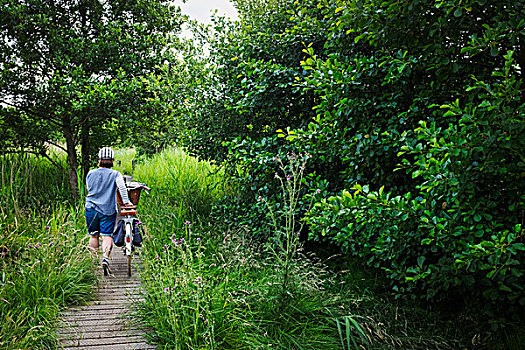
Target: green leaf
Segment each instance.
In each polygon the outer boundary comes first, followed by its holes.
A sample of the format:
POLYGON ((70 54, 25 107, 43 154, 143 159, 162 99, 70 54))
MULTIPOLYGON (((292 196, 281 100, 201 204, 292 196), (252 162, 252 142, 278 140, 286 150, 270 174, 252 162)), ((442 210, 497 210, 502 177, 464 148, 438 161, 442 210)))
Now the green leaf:
POLYGON ((525 251, 525 244, 523 243, 516 243, 512 244, 512 247, 516 250, 521 251, 525 251))
POLYGON ((454 16, 457 17, 461 17, 462 15, 462 8, 458 7, 460 8, 457 8, 454 12, 454 16))
POLYGON ((502 283, 499 287, 500 290, 511 293, 513 292, 513 290, 507 286, 503 284, 502 283))

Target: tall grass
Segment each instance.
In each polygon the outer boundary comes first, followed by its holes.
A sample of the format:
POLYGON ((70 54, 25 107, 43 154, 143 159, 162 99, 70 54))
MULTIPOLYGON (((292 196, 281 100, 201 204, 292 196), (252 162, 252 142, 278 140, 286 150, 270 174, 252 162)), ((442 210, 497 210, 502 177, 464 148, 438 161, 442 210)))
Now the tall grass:
POLYGON ((206 216, 213 201, 220 195, 221 172, 211 164, 190 157, 180 150, 170 149, 139 165, 133 177, 154 187, 151 194, 142 198, 139 207, 142 221, 146 224, 147 234, 144 245, 142 279, 147 292, 138 312, 141 322, 152 330, 146 332, 151 340, 168 349, 260 349, 273 347, 305 349, 336 349, 340 343, 335 324, 326 309, 334 306, 337 296, 326 292, 322 284, 327 280, 326 273, 321 268, 302 259, 295 259, 286 267, 294 285, 299 287, 285 307, 276 307, 275 302, 282 297, 282 266, 276 258, 265 254, 258 242, 249 240, 241 231, 223 232, 221 226, 209 226, 206 216))
MULTIPOLYGON (((56 349, 56 339, 53 331, 56 327, 58 314, 66 305, 83 303, 90 295, 96 282, 93 263, 87 249, 83 208, 79 205, 69 203, 68 179, 64 173, 46 160, 26 155, 0 156, 0 176, 2 180, 0 191, 0 311, 0 349, 56 349)), ((56 162, 63 162, 66 158, 56 154, 56 162)))
POLYGON ((94 266, 86 248, 84 229, 81 224, 82 210, 73 207, 59 206, 48 216, 37 216, 17 217, 12 214, 0 213, 0 245, 1 253, 0 264, 2 272, 0 284, 0 345, 1 349, 52 348, 56 346, 53 331, 56 326, 58 313, 65 305, 82 303, 88 298, 96 281, 93 271, 94 266))
POLYGON ((137 180, 146 182, 154 188, 150 194, 143 197, 138 209, 147 228, 143 246, 141 275, 144 288, 144 301, 139 303, 136 311, 142 325, 147 328, 146 337, 163 349, 440 349, 456 348, 455 335, 440 333, 435 315, 417 307, 397 304, 375 296, 370 291, 370 277, 356 265, 348 272, 334 273, 316 258, 305 253, 299 246, 283 265, 282 257, 266 249, 265 242, 257 241, 244 227, 228 228, 221 224, 220 218, 210 219, 207 215, 209 206, 220 194, 221 174, 212 165, 190 157, 177 149, 170 149, 139 165, 133 175, 137 180), (288 276, 286 282, 287 287, 283 289, 283 276, 288 276))
POLYGON ((139 164, 133 173, 136 180, 146 183, 155 190, 155 196, 162 196, 162 200, 166 203, 180 205, 186 210, 191 211, 191 215, 205 215, 210 212, 211 206, 220 194, 219 186, 222 175, 222 171, 211 163, 202 161, 197 158, 188 156, 183 150, 175 148, 169 148, 163 152, 155 155, 150 159, 139 164))
POLYGON ((133 166, 137 159, 137 151, 133 148, 126 148, 124 149, 115 149, 115 158, 114 165, 113 169, 117 170, 125 175, 130 175, 134 172, 133 166))
POLYGON ((47 160, 30 154, 15 154, 5 155, 0 157, 0 207, 7 211, 13 211, 19 213, 24 210, 30 208, 37 208, 48 207, 59 202, 66 202, 69 198, 69 187, 66 169, 67 165, 65 156, 58 153, 51 153, 49 157, 53 158, 58 167, 47 160))

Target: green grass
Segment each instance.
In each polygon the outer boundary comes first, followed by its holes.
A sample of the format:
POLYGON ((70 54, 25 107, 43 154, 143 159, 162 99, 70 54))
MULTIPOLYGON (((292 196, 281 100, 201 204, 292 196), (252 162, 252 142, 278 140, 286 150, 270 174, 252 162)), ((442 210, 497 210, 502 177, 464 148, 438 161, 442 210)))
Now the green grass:
POLYGON ((183 206, 184 210, 189 210, 192 216, 207 215, 210 211, 212 204, 220 194, 219 185, 222 178, 222 171, 211 163, 203 161, 188 155, 182 150, 174 148, 170 148, 137 165, 133 175, 135 180, 147 183, 154 191, 154 196, 160 196, 166 205, 183 206))
POLYGON ((66 202, 69 198, 69 188, 67 174, 67 166, 65 156, 58 153, 51 153, 50 156, 60 167, 58 167, 47 160, 30 154, 15 154, 0 156, 0 206, 5 211, 12 211, 18 213, 26 209, 48 207, 54 205, 58 202, 66 202))
MULTIPOLYGON (((323 260, 303 251, 291 262, 288 293, 282 294, 283 266, 277 256, 242 226, 233 230, 221 224, 221 218, 208 218, 209 205, 220 197, 222 175, 213 165, 188 156, 179 150, 170 149, 139 165, 134 174, 135 178, 152 186, 152 192, 141 199, 139 211, 147 229, 142 255, 143 263, 141 274, 146 293, 136 312, 142 326, 147 328, 146 337, 162 349, 433 349, 472 348, 472 339, 481 332, 475 321, 462 314, 446 315, 430 305, 393 300, 382 284, 369 269, 363 269, 360 263, 349 261, 342 257, 325 256, 323 260)), ((510 349, 519 349, 522 343, 515 331, 507 335, 479 334, 480 343, 508 345, 510 349)))
POLYGON ((220 195, 221 172, 211 164, 190 157, 180 150, 170 149, 139 165, 134 174, 135 179, 148 183, 153 189, 151 194, 143 197, 139 206, 141 217, 147 228, 142 257, 143 261, 142 280, 147 293, 137 312, 142 324, 148 328, 147 337, 164 349, 267 349, 271 348, 300 349, 338 349, 341 343, 336 320, 341 314, 342 303, 338 295, 330 292, 325 286, 331 279, 321 265, 312 263, 303 256, 292 261, 290 268, 291 277, 289 293, 283 296, 281 283, 283 274, 282 264, 259 243, 242 231, 224 231, 220 224, 211 227, 207 216, 210 206, 220 195))
MULTIPOLYGON (((282 293, 283 266, 278 257, 244 227, 231 228, 221 223, 221 218, 210 218, 210 207, 221 197, 223 173, 213 164, 196 159, 177 149, 169 149, 148 159, 142 159, 133 172, 135 180, 147 183, 153 190, 140 196, 139 214, 145 228, 141 275, 146 292, 136 311, 140 325, 148 329, 145 336, 162 349, 440 349, 473 348, 472 341, 497 349, 520 349, 523 344, 523 328, 513 326, 496 333, 483 333, 477 326, 476 320, 462 314, 444 315, 430 306, 393 300, 370 270, 362 268, 361 263, 327 255, 321 259, 303 250, 290 262, 287 293, 282 293)), ((52 349, 56 347, 55 327, 59 311, 68 305, 82 303, 89 298, 96 281, 93 273, 94 265, 88 252, 82 205, 70 205, 66 199, 67 178, 46 162, 32 157, 0 158, 3 180, 0 196, 0 320, 0 348, 12 349, 33 348, 52 349)), ((124 173, 131 171, 131 161, 136 156, 133 150, 118 150, 115 158, 124 160, 117 169, 124 173)))
POLYGON ((124 149, 115 149, 115 158, 114 165, 113 169, 117 170, 124 175, 131 175, 133 172, 133 161, 136 161, 137 155, 135 148, 126 148, 124 149))
POLYGON ((82 208, 59 207, 48 216, 37 217, 32 214, 24 217, 16 217, 11 214, 1 214, 0 233, 0 245, 2 252, 0 263, 2 272, 0 283, 0 317, 3 321, 0 325, 0 349, 51 348, 57 347, 53 331, 56 327, 58 314, 61 309, 70 304, 81 304, 88 299, 96 282, 93 263, 86 248, 85 234, 81 222, 82 208))
MULTIPOLYGON (((69 194, 66 174, 46 160, 26 155, 0 157, 0 176, 2 180, 0 191, 0 311, 0 349, 53 349, 57 347, 55 331, 60 310, 71 304, 82 304, 89 298, 96 283, 93 261, 87 250, 86 232, 82 206, 69 204, 69 194)), ((56 160, 63 163, 64 158, 57 155, 56 160)))

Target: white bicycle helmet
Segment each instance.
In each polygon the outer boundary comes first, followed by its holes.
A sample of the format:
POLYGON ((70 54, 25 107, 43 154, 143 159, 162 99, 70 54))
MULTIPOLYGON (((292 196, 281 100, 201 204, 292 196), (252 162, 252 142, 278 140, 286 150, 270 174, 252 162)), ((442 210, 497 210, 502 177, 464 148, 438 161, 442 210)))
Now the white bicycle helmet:
POLYGON ((100 149, 98 153, 98 158, 102 160, 113 160, 114 158, 114 151, 109 147, 104 147, 100 149))

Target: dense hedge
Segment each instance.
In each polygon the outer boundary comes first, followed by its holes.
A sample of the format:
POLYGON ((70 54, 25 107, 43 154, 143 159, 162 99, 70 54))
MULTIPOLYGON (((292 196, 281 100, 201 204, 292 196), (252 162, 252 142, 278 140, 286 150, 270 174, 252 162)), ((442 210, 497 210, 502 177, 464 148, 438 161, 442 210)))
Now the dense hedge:
MULTIPOLYGON (((307 167, 305 194, 314 190, 323 197, 306 216, 312 240, 335 242, 348 254, 364 258, 372 265, 384 270, 392 283, 393 291, 400 296, 443 298, 455 295, 469 296, 520 308, 525 305, 523 225, 525 208, 525 122, 523 77, 525 69, 525 20, 522 15, 523 1, 426 1, 414 0, 402 2, 350 1, 279 1, 268 3, 255 1, 238 2, 241 21, 234 25, 216 24, 222 31, 211 44, 211 69, 220 83, 220 92, 213 101, 215 107, 188 116, 187 126, 197 134, 213 122, 213 148, 208 143, 206 155, 226 160, 230 167, 229 175, 237 190, 222 206, 222 213, 233 213, 232 223, 240 220, 258 232, 264 232, 266 214, 257 204, 258 196, 263 195, 278 204, 278 190, 272 182, 274 167, 268 160, 279 154, 306 151, 312 155, 307 167)), ((301 216, 309 209, 306 203, 297 214, 301 216)), ((198 153, 205 149, 189 145, 198 153)))

